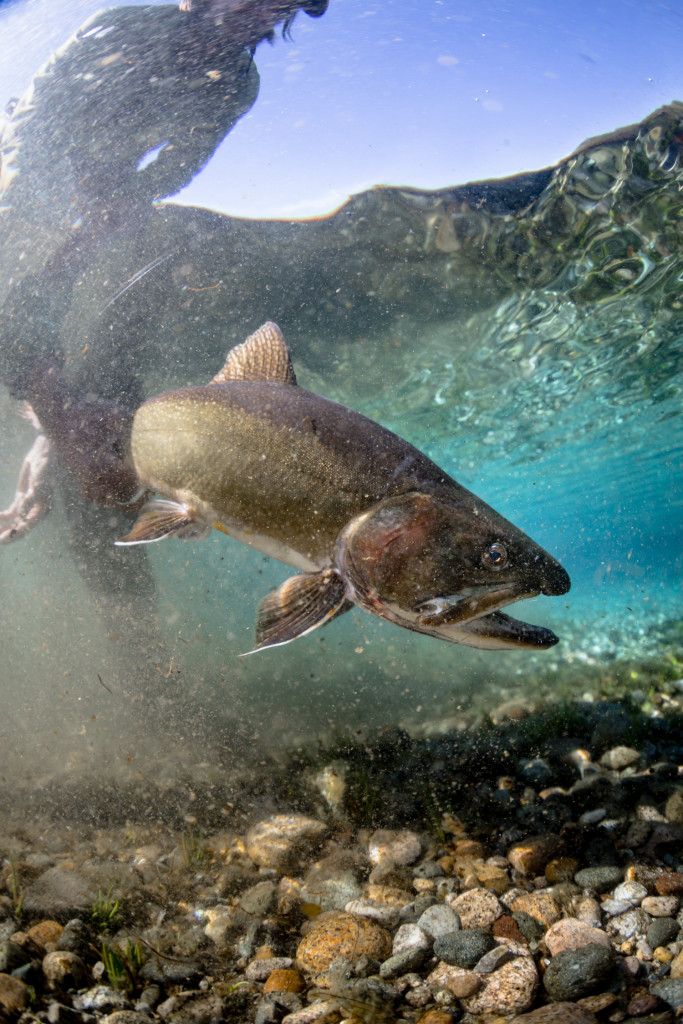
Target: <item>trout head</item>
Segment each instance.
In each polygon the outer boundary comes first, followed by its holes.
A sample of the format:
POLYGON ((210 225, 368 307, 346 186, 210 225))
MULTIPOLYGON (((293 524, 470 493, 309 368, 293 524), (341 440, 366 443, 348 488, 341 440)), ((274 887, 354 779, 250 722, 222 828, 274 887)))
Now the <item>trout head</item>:
POLYGON ((520 622, 498 611, 505 605, 540 594, 559 595, 569 591, 571 579, 559 563, 522 532, 463 488, 461 492, 434 495, 418 491, 388 498, 352 519, 340 533, 333 563, 346 584, 348 597, 366 610, 399 625, 446 640, 479 647, 551 647, 558 639, 550 630, 520 622))

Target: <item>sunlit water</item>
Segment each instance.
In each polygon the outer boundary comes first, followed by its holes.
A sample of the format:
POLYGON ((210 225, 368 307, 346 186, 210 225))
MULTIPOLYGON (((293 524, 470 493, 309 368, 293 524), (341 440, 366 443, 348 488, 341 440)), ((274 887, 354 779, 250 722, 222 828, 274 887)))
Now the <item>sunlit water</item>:
MULTIPOLYGON (((69 279, 44 278, 52 317, 70 375, 86 392, 126 400, 129 380, 144 396, 189 382, 203 383, 219 369, 226 351, 267 318, 279 321, 293 349, 299 383, 362 411, 412 442, 559 559, 573 578, 569 595, 518 605, 519 617, 550 626, 562 641, 543 653, 474 651, 405 632, 357 610, 285 648, 238 658, 252 647, 255 605, 292 571, 215 532, 203 543, 164 542, 148 551, 154 585, 145 591, 93 584, 76 567, 91 530, 112 540, 126 530, 125 516, 87 511, 66 479, 53 514, 23 540, 0 549, 3 675, 1 732, 10 775, 40 783, 55 772, 143 773, 161 758, 169 779, 187 759, 211 761, 217 751, 247 760, 340 733, 356 734, 397 723, 424 730, 446 728, 516 695, 529 700, 549 692, 567 667, 670 657, 680 618, 683 563, 683 425, 683 240, 681 236, 681 107, 675 107, 637 131, 581 153, 554 172, 517 182, 425 195, 394 190, 358 197, 328 222, 307 225, 251 223, 166 205, 98 236, 69 279)), ((23 453, 34 437, 16 402, 2 398, 0 502, 9 503, 23 453)), ((2 281, 9 321, 28 311, 13 299, 22 270, 2 281)), ((145 555, 134 549, 118 555, 116 574, 136 574, 145 555)), ((36 252, 50 244, 36 235, 36 252)))

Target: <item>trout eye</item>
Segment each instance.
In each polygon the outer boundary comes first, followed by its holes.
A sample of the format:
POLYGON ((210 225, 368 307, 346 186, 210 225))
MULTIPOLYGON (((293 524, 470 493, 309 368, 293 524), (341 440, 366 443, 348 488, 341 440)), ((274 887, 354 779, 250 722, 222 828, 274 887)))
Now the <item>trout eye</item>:
POLYGON ((493 570, 500 570, 506 566, 508 559, 507 552, 504 546, 499 543, 494 543, 487 548, 483 553, 482 560, 485 566, 493 570))

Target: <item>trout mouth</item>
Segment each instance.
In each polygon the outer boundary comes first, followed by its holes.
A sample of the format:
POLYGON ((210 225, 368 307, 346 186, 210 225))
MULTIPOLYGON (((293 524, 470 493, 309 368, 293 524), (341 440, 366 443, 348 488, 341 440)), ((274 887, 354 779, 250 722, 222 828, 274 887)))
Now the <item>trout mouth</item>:
POLYGON ((559 639, 550 629, 525 622, 501 612, 501 608, 516 602, 538 596, 542 591, 538 589, 530 590, 521 584, 506 587, 472 588, 451 597, 431 599, 414 609, 416 616, 412 628, 446 640, 484 649, 547 649, 557 644, 559 639))
POLYGON ((521 621, 500 611, 502 607, 537 596, 542 592, 540 588, 531 590, 522 584, 505 586, 468 588, 455 595, 430 599, 409 610, 375 595, 354 593, 353 600, 376 615, 399 626, 449 642, 488 650, 505 649, 547 649, 558 643, 559 639, 550 629, 521 621))

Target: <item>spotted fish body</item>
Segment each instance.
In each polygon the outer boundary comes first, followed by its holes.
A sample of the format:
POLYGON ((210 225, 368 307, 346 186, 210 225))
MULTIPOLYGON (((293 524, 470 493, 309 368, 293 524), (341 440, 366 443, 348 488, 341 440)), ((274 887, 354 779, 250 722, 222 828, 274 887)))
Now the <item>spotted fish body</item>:
POLYGON ((122 544, 143 543, 174 535, 190 539, 206 535, 214 526, 302 571, 260 602, 256 648, 284 643, 302 635, 354 604, 405 627, 456 642, 485 647, 552 646, 558 639, 548 630, 519 623, 498 611, 501 606, 538 593, 559 594, 569 589, 569 578, 559 563, 477 497, 458 484, 416 448, 370 419, 298 386, 286 344, 277 326, 269 322, 229 354, 224 367, 208 385, 175 390, 147 400, 135 414, 131 437, 131 457, 140 485, 163 496, 148 505, 122 544))

